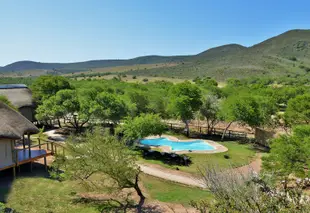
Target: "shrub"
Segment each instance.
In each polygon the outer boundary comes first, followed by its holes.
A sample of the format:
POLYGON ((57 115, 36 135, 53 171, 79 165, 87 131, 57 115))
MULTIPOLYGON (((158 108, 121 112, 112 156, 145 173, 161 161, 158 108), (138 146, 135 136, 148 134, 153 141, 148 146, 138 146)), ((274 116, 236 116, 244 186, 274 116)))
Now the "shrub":
POLYGON ((224 158, 226 159, 230 159, 230 156, 228 154, 224 154, 224 158))
POLYGON ((137 77, 135 76, 133 76, 132 79, 137 79, 137 77))
POLYGON ((145 78, 144 77, 143 82, 148 82, 148 80, 149 79, 145 78))
POLYGON ((294 56, 293 56, 288 59, 292 61, 297 61, 297 58, 294 56))

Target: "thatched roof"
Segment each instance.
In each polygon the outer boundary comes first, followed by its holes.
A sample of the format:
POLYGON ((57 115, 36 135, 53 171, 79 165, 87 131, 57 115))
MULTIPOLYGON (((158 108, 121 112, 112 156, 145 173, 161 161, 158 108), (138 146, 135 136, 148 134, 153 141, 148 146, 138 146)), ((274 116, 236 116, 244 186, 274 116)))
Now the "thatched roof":
POLYGON ((12 84, 14 85, 0 85, 0 95, 2 95, 6 96, 11 103, 18 108, 24 107, 27 106, 34 106, 34 103, 32 98, 32 94, 30 89, 28 89, 26 85, 16 84, 17 85, 12 84))
POLYGON ((0 103, 0 138, 19 139, 25 134, 28 133, 32 134, 40 132, 39 131, 39 129, 32 123, 23 116, 18 112, 9 107, 5 104, 1 102, 0 103))

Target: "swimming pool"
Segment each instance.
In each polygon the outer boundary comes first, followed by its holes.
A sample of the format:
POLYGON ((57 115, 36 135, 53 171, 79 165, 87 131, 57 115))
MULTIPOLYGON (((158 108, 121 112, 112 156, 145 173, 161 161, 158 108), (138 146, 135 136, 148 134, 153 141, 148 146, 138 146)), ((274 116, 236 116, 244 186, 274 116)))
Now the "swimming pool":
POLYGON ((190 151, 188 150, 197 151, 206 151, 215 150, 215 147, 214 147, 207 143, 202 140, 186 141, 178 142, 170 140, 167 138, 162 137, 160 138, 148 139, 144 139, 139 142, 144 145, 155 146, 170 146, 173 152, 174 151, 190 151))

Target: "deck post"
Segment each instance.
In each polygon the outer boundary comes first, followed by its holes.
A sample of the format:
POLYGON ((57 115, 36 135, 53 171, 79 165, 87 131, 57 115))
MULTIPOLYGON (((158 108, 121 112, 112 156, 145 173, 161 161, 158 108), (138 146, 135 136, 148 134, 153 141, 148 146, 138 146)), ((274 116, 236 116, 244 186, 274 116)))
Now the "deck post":
POLYGON ((26 149, 25 144, 25 138, 23 133, 23 149, 26 149))
POLYGON ((31 146, 30 133, 29 132, 27 133, 28 139, 28 146, 29 154, 29 158, 31 158, 31 146))
POLYGON ((54 143, 52 141, 51 146, 51 151, 53 155, 54 153, 54 145, 53 147, 54 143))
POLYGON ((47 161, 46 156, 44 156, 44 161, 45 169, 47 172, 47 161))
POLYGON ((39 148, 41 151, 41 142, 39 137, 38 140, 39 148))
POLYGON ((14 166, 13 169, 13 176, 15 180, 16 177, 16 166, 14 166))

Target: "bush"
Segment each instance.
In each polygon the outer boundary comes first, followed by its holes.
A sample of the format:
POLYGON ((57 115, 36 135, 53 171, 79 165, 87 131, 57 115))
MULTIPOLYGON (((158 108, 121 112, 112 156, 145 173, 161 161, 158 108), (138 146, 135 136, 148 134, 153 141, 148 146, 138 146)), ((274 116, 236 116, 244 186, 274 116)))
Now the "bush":
POLYGON ((135 76, 133 76, 132 79, 137 79, 137 77, 135 76))
POLYGON ((148 82, 148 80, 149 79, 145 78, 144 77, 143 82, 148 82))
POLYGON ((289 60, 293 61, 297 61, 297 59, 294 55, 293 57, 290 57, 289 60))
POLYGON ((230 156, 227 154, 225 154, 224 157, 226 159, 230 159, 230 156))

